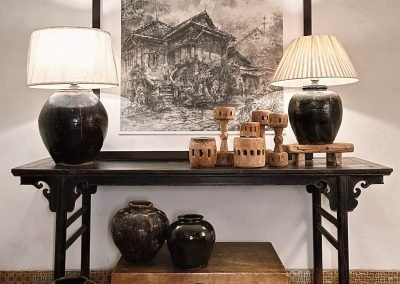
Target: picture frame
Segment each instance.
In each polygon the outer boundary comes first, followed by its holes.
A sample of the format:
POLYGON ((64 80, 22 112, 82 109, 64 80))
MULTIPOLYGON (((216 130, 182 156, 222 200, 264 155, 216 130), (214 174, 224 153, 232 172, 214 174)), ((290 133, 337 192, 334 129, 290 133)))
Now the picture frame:
MULTIPOLYGON (((102 0, 92 0, 93 9, 92 10, 92 27, 103 27, 103 23, 111 22, 105 18, 110 16, 104 11, 104 6, 108 5, 107 1, 103 3, 102 0)), ((127 132, 123 132, 119 131, 119 135, 161 135, 177 135, 181 134, 193 136, 194 135, 204 135, 204 131, 157 131, 153 131, 127 132)), ((303 34, 306 35, 311 34, 312 23, 311 10, 311 0, 303 0, 303 34)), ((218 134, 218 131, 208 131, 205 133, 212 135, 218 134)), ((121 1, 119 0, 112 0, 115 1, 121 1)), ((237 132, 233 132, 234 135, 237 132)))
MULTIPOLYGON (((313 34, 312 33, 312 0, 303 0, 303 28, 304 34, 305 36, 313 34)), ((92 0, 92 27, 95 28, 100 28, 101 26, 101 0, 92 0)))

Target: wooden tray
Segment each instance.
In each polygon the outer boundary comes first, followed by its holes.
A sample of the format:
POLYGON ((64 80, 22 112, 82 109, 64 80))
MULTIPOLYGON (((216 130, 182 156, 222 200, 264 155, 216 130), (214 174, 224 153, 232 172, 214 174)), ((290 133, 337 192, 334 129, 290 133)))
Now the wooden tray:
POLYGON ((337 166, 342 164, 342 153, 347 152, 354 152, 354 145, 350 143, 332 143, 334 144, 312 145, 305 145, 295 144, 283 145, 284 151, 290 154, 294 157, 293 162, 294 160, 294 165, 299 166, 305 166, 305 155, 307 154, 322 153, 326 153, 326 162, 327 166, 337 166))

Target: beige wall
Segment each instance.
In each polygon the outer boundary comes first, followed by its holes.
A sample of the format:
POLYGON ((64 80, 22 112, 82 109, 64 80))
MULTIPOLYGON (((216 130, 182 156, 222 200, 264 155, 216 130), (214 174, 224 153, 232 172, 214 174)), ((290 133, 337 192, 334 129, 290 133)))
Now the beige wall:
MULTIPOLYGON (((51 92, 25 88, 25 66, 27 46, 31 30, 41 27, 59 25, 90 25, 90 0, 0 0, 0 83, 2 87, 0 109, 0 186, 0 270, 13 269, 48 269, 52 268, 54 215, 49 212, 47 202, 40 191, 30 186, 19 186, 19 180, 11 175, 10 169, 15 166, 48 156, 37 131, 37 117, 43 104, 51 92)), ((216 227, 218 240, 249 241, 272 241, 287 268, 301 268, 312 267, 310 197, 302 187, 249 187, 192 187, 188 188, 158 187, 135 188, 129 187, 102 187, 94 197, 93 207, 92 268, 111 268, 116 263, 118 253, 112 242, 109 231, 109 222, 112 215, 130 200, 140 198, 150 199, 172 219, 179 213, 190 211, 202 213, 216 227)), ((400 138, 399 118, 396 111, 400 100, 395 92, 399 89, 398 68, 400 61, 400 19, 396 14, 400 9, 400 0, 339 0, 333 1, 313 1, 314 15, 314 33, 335 33, 348 51, 360 76, 360 83, 334 88, 341 94, 345 109, 343 124, 337 140, 352 142, 356 145, 355 155, 399 169, 398 154, 394 151, 400 138)), ((350 262, 351 268, 400 269, 399 245, 400 229, 400 195, 396 185, 400 183, 400 175, 395 171, 391 177, 385 179, 385 185, 373 186, 364 191, 359 199, 360 205, 349 217, 350 262)), ((102 96, 110 118, 110 130, 103 149, 133 150, 154 149, 187 149, 188 136, 165 136, 161 139, 153 136, 118 136, 119 97, 111 93, 102 96)), ((285 0, 285 43, 301 32, 301 19, 298 15, 300 0, 285 0)), ((104 0, 103 15, 103 27, 115 35, 119 32, 119 22, 114 20, 119 14, 119 0, 104 0)), ((74 245, 68 252, 67 267, 79 268, 79 245, 74 245)), ((326 268, 335 267, 336 253, 328 243, 324 243, 326 268)), ((289 129, 285 138, 293 143, 294 139, 289 129)), ((115 48, 119 46, 119 37, 114 37, 115 48)), ((116 48, 117 58, 120 51, 116 48)))
POLYGON ((359 205, 355 212, 349 215, 350 232, 349 236, 350 246, 350 262, 352 267, 371 268, 400 268, 400 256, 396 252, 400 252, 400 209, 399 205, 400 195, 398 188, 400 181, 400 176, 398 172, 400 164, 399 155, 396 151, 400 142, 400 122, 398 105, 400 101, 398 94, 400 87, 399 73, 400 55, 400 19, 398 15, 400 8, 400 1, 394 0, 383 0, 379 1, 369 0, 347 0, 333 1, 313 1, 314 15, 314 33, 335 33, 348 51, 360 78, 360 83, 335 88, 341 95, 345 109, 344 117, 341 129, 337 139, 341 141, 352 141, 356 148, 355 155, 377 162, 381 163, 394 168, 393 175, 385 179, 385 186, 373 186, 364 191, 359 198, 359 205))

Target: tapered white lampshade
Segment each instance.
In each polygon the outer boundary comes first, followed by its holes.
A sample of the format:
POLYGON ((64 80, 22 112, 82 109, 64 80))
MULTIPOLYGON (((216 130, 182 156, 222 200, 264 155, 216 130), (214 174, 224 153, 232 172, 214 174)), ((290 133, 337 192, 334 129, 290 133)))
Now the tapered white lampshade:
POLYGON ((336 37, 332 35, 312 35, 294 39, 285 52, 271 81, 273 86, 290 87, 301 87, 311 85, 313 80, 318 80, 318 85, 340 85, 358 82, 358 76, 352 64, 348 55, 343 47, 336 37))
POLYGON ((118 86, 118 81, 116 67, 113 54, 110 33, 99 29, 75 27, 55 27, 36 30, 31 35, 28 55, 27 72, 27 85, 32 88, 55 89, 69 89, 71 84, 83 89, 93 89, 113 87, 118 86))

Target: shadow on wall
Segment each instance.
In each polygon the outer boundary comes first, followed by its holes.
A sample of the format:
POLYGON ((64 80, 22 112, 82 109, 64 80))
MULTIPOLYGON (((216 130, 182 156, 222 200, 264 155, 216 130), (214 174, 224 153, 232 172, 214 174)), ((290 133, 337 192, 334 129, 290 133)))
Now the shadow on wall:
MULTIPOLYGON (((398 106, 400 99, 397 93, 400 88, 400 81, 398 77, 398 64, 400 60, 400 30, 398 26, 398 12, 400 8, 400 2, 396 0, 388 0, 381 3, 371 0, 365 0, 361 6, 359 1, 340 1, 340 4, 335 1, 313 1, 313 33, 332 33, 337 35, 346 49, 359 76, 360 81, 354 84, 336 87, 332 87, 342 97, 344 108, 353 110, 362 114, 392 125, 397 128, 400 121, 398 114, 398 106), (325 21, 331 16, 333 11, 341 14, 341 26, 333 25, 331 21, 325 21)), ((343 115, 346 116, 346 110, 343 115)))
POLYGON ((1 38, 0 53, 2 55, 0 73, 2 80, 2 86, 0 110, 3 119, 0 122, 0 129, 12 128, 37 118, 44 103, 53 91, 46 90, 35 90, 27 88, 26 83, 26 61, 29 42, 31 32, 35 29, 51 26, 91 26, 91 0, 71 0, 67 1, 59 0, 47 0, 41 1, 21 0, 17 1, 13 0, 2 0, 0 6, 0 34, 1 38))

